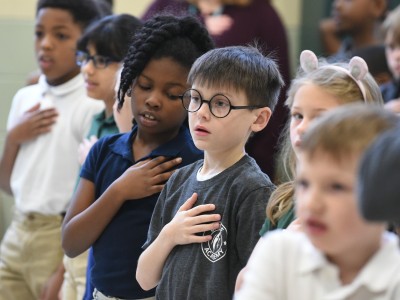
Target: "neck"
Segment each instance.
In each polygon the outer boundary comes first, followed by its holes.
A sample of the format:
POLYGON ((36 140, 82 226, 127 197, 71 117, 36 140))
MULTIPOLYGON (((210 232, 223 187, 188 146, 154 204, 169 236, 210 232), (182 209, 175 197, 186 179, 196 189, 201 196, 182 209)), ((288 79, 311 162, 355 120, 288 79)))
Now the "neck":
POLYGON ((162 132, 158 134, 144 134, 140 131, 139 127, 133 141, 133 150, 135 161, 139 159, 150 154, 153 150, 175 138, 179 132, 179 128, 173 132, 162 132))
POLYGON ((382 42, 377 38, 376 31, 377 29, 373 26, 369 27, 364 30, 359 32, 355 35, 353 37, 353 47, 356 49, 368 46, 376 45, 382 42))
POLYGON ((112 99, 104 100, 105 108, 105 112, 106 118, 108 118, 112 116, 113 114, 113 106, 115 101, 114 98, 110 98, 112 99))
POLYGON ((218 154, 206 152, 204 154, 204 162, 202 168, 199 172, 201 176, 208 178, 213 177, 227 169, 233 165, 241 159, 245 154, 244 148, 243 151, 238 152, 226 153, 222 153, 218 154))

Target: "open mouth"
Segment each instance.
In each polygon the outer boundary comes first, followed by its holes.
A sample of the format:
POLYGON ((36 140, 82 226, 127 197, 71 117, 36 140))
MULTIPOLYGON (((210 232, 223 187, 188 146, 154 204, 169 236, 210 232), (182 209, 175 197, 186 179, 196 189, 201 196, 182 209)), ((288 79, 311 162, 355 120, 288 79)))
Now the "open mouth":
POLYGON ((143 117, 150 120, 155 120, 155 117, 153 115, 146 113, 142 115, 144 116, 143 117))

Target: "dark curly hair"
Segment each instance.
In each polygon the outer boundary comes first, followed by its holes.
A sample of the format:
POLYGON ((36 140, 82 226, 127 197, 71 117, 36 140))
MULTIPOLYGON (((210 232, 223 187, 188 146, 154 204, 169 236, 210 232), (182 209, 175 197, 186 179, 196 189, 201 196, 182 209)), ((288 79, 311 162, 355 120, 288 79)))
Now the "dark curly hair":
POLYGON ((112 13, 110 6, 107 8, 99 2, 103 2, 103 0, 43 0, 39 0, 37 4, 36 15, 37 15, 40 9, 49 8, 63 9, 69 12, 73 18, 74 21, 81 26, 82 30, 86 29, 92 22, 112 13))
POLYGON ((118 93, 118 110, 123 106, 125 95, 131 87, 133 82, 142 72, 150 60, 168 57, 185 67, 189 70, 196 59, 209 50, 213 49, 214 45, 206 29, 200 24, 198 20, 190 16, 178 17, 170 15, 158 15, 145 22, 142 27, 136 32, 124 61, 124 66, 121 75, 121 82, 118 93))

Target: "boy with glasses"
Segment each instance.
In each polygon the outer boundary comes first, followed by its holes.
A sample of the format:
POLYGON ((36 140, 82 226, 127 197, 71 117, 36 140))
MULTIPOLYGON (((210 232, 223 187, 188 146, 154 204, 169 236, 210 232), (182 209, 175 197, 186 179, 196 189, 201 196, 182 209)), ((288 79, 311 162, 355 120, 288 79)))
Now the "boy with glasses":
POLYGON ((189 74, 188 81, 193 86, 180 97, 185 108, 189 113, 189 126, 195 146, 204 151, 204 159, 176 171, 165 186, 158 200, 152 219, 144 251, 139 259, 136 277, 142 288, 147 290, 157 286, 156 295, 158 299, 232 299, 237 274, 245 265, 258 239, 258 230, 265 217, 265 206, 274 187, 267 175, 263 173, 252 158, 245 153, 244 147, 250 135, 263 129, 267 124, 278 98, 283 82, 276 63, 272 59, 264 57, 256 48, 239 46, 216 49, 208 52, 195 62, 189 74))

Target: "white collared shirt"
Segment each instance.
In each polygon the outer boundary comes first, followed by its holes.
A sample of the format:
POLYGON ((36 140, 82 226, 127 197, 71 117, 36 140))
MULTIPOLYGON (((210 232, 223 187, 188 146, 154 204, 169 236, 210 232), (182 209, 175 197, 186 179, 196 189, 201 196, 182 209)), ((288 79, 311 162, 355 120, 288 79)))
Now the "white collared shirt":
POLYGON ((268 234, 261 239, 248 263, 248 268, 244 276, 244 282, 242 288, 235 296, 235 300, 256 300, 260 299, 293 300, 391 300, 400 299, 400 259, 399 242, 397 236, 388 232, 384 234, 382 245, 379 250, 368 262, 356 277, 352 283, 343 286, 340 281, 338 268, 329 262, 321 252, 313 246, 303 233, 277 230, 268 234))
POLYGON ((51 131, 21 145, 14 166, 11 176, 11 186, 15 201, 16 208, 24 213, 35 212, 47 215, 55 215, 65 211, 71 198, 79 171, 79 165, 77 152, 79 144, 88 132, 94 115, 104 109, 104 102, 87 98, 83 78, 81 73, 67 82, 58 86, 49 86, 42 74, 38 84, 22 88, 18 91, 13 100, 8 120, 7 129, 12 128, 18 121, 22 114, 39 102, 41 103, 41 108, 55 107, 59 114, 55 123, 52 127, 51 131))

